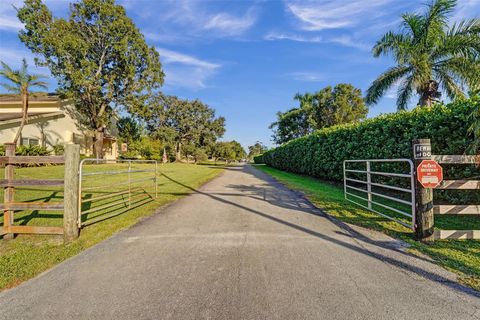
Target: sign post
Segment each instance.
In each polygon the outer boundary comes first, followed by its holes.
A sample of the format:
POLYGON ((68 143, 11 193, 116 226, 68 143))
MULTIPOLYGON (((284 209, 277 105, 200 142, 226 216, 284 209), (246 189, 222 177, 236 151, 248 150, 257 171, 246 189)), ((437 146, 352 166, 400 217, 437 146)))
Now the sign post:
POLYGON ((441 180, 438 175, 433 173, 437 168, 433 163, 433 169, 431 166, 431 148, 430 139, 418 139, 412 141, 414 164, 417 169, 414 173, 416 177, 415 182, 415 235, 418 240, 426 241, 428 242, 433 241, 434 227, 433 200, 433 191, 431 186, 435 183, 435 186, 439 184, 441 180), (434 181, 436 177, 438 179, 434 181), (425 166, 422 165, 423 162, 425 166))

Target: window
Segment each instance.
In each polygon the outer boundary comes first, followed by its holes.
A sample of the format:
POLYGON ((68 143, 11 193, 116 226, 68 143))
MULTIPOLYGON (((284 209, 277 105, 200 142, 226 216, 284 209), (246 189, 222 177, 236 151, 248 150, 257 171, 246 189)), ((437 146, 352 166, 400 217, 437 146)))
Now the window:
POLYGON ((22 138, 21 143, 23 145, 31 145, 31 146, 35 145, 39 145, 39 139, 31 138, 22 138))

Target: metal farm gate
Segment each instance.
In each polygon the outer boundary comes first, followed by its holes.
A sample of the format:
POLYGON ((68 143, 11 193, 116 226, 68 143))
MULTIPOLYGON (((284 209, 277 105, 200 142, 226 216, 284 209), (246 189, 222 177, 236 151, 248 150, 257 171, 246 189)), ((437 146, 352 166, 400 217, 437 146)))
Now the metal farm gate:
POLYGON ((415 226, 415 186, 414 165, 411 159, 371 159, 367 160, 345 160, 343 164, 344 180, 344 189, 345 199, 362 207, 414 230, 415 226), (389 167, 396 172, 388 172, 382 167, 389 167), (404 217, 409 219, 401 219, 404 217))
POLYGON ((147 203, 157 197, 157 161, 151 160, 118 160, 96 159, 87 158, 81 161, 79 167, 78 226, 80 227, 118 215, 129 210, 147 203))

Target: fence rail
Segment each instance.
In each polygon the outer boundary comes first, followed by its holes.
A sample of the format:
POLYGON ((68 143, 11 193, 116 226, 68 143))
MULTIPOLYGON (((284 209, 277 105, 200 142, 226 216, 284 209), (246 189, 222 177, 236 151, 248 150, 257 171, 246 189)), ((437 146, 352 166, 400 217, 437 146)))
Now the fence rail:
POLYGON ((413 162, 409 159, 369 159, 367 160, 346 160, 343 162, 344 180, 344 189, 345 199, 362 207, 414 230, 415 223, 415 200, 414 177, 414 169, 413 162), (373 163, 405 163, 409 165, 409 173, 373 171, 371 169, 373 163), (378 176, 400 178, 408 178, 409 182, 410 188, 406 188, 383 183, 372 182, 372 176, 378 176), (393 190, 410 194, 409 200, 402 199, 391 195, 387 195, 372 191, 372 187, 375 187, 393 190), (373 200, 373 196, 410 206, 411 212, 409 213, 384 203, 373 200), (411 219, 411 223, 409 224, 402 221, 375 209, 374 205, 390 210, 411 219), (353 163, 365 164, 365 170, 352 169, 348 169, 347 166, 353 163), (362 180, 350 177, 348 177, 348 173, 353 173, 365 175, 366 180, 362 180), (348 183, 351 182, 366 186, 366 189, 348 183), (352 189, 367 196, 366 198, 352 192, 352 189), (357 200, 361 200, 367 203, 367 205, 362 204, 357 200))
MULTIPOLYGON (((480 215, 480 204, 468 204, 466 205, 434 205, 433 210, 434 214, 445 215, 480 215)), ((480 230, 440 230, 436 229, 434 233, 434 239, 480 239, 480 230)), ((464 190, 471 190, 480 189, 480 180, 444 180, 440 185, 434 189, 464 190)), ((463 155, 432 155, 432 158, 440 163, 457 164, 476 164, 480 163, 480 155, 473 156, 463 155)))
MULTIPOLYGON (((14 225, 14 217, 15 211, 33 210, 56 211, 64 211, 65 207, 64 202, 58 203, 32 202, 21 202, 15 201, 15 187, 32 186, 64 186, 64 180, 54 179, 15 179, 15 165, 24 164, 32 165, 45 164, 65 164, 65 156, 15 156, 15 150, 16 146, 13 144, 5 144, 5 150, 6 156, 0 157, 0 164, 5 165, 5 179, 0 180, 0 187, 4 187, 4 203, 0 205, 0 210, 3 210, 4 216, 4 220, 3 227, 0 233, 2 235, 6 235, 5 238, 13 238, 14 234, 63 234, 64 228, 59 227, 37 226, 14 225)), ((71 172, 65 174, 76 174, 71 172)))

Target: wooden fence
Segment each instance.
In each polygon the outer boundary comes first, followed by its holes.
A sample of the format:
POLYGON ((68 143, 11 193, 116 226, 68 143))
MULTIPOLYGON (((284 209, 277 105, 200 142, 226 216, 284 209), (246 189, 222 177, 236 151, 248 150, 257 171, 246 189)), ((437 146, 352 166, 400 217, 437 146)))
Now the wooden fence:
MULTIPOLYGON (((472 204, 470 205, 434 205, 433 210, 433 214, 444 215, 480 215, 480 204, 472 204)), ((480 230, 441 230, 435 229, 434 234, 434 239, 480 239, 480 230)), ((479 156, 455 155, 433 155, 431 158, 441 164, 475 164, 479 163, 479 156)), ((445 180, 435 189, 446 189, 469 190, 473 189, 480 190, 480 180, 445 180)))
POLYGON ((5 165, 5 179, 0 180, 0 187, 4 187, 4 203, 0 205, 0 210, 3 210, 4 216, 4 223, 0 235, 3 235, 5 239, 13 238, 14 234, 63 234, 66 242, 78 237, 78 228, 77 224, 78 214, 77 201, 78 203, 78 179, 79 145, 67 145, 65 149, 65 156, 15 156, 15 144, 5 144, 5 156, 0 157, 0 165, 5 165), (15 187, 24 187, 27 186, 64 186, 64 201, 60 203, 30 202, 19 202, 15 201, 15 187), (63 211, 63 227, 39 226, 14 225, 14 212, 23 210, 63 211), (64 179, 44 179, 40 180, 26 179, 15 179, 15 165, 29 165, 50 164, 65 164, 65 172, 64 179))

